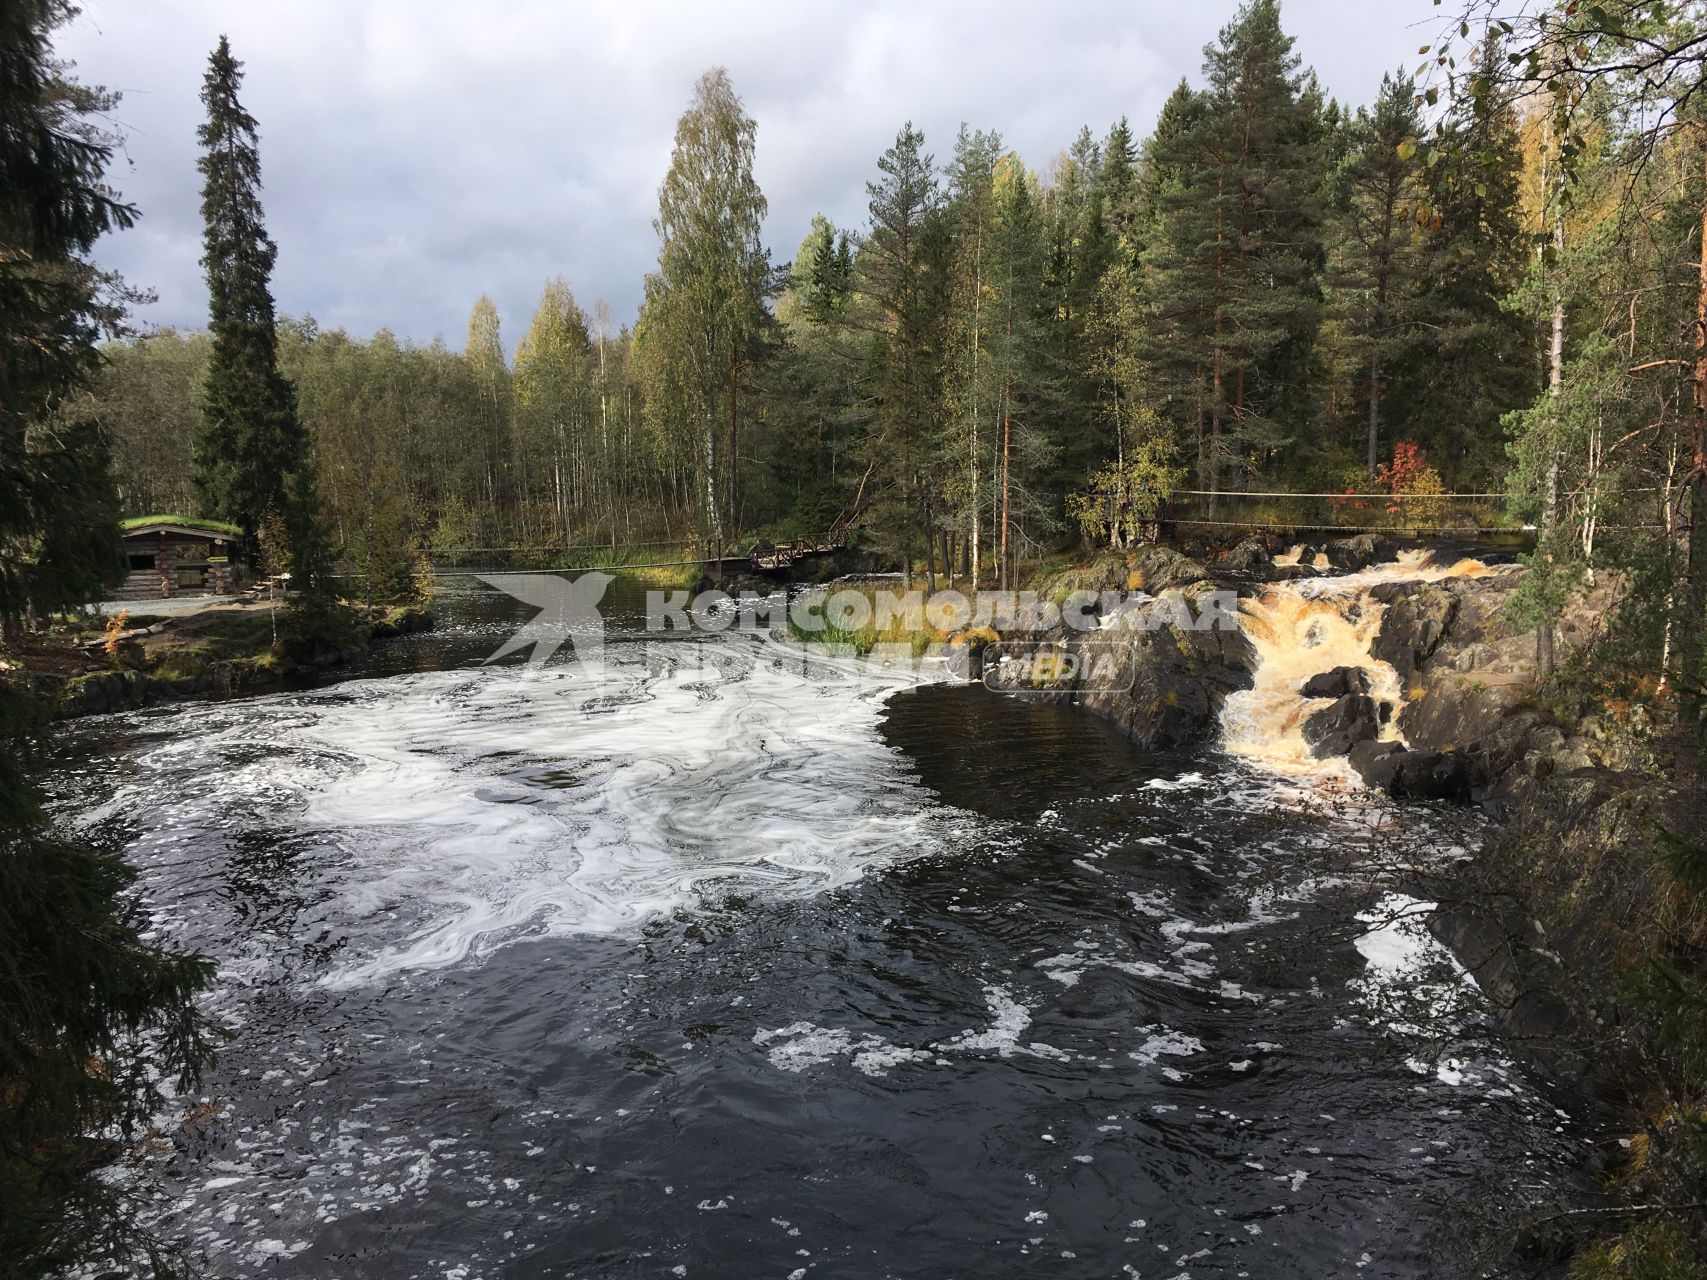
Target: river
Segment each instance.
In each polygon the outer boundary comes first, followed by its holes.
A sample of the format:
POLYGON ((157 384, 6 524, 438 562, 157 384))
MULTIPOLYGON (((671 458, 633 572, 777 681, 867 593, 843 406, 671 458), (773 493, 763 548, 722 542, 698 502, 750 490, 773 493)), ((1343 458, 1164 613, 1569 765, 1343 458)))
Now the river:
POLYGON ((438 631, 396 642, 324 687, 89 719, 67 729, 51 782, 67 823, 128 853, 152 935, 211 953, 220 970, 209 1008, 234 1032, 186 1130, 131 1172, 158 1226, 217 1274, 237 1276, 522 1277, 1140 1276, 1197 1277, 1449 1276, 1467 1262, 1467 1216, 1569 1183, 1586 1141, 1544 1080, 1486 1046, 1433 1053, 1391 997, 1437 1003, 1465 980, 1360 863, 1399 841, 1450 857, 1478 838, 1471 817, 1387 802, 1217 751, 1145 754, 1091 715, 1036 700, 834 664, 803 671, 751 637, 642 638, 632 586, 608 598, 628 607, 596 681, 570 668, 481 665, 532 610, 473 588, 440 599, 438 631))

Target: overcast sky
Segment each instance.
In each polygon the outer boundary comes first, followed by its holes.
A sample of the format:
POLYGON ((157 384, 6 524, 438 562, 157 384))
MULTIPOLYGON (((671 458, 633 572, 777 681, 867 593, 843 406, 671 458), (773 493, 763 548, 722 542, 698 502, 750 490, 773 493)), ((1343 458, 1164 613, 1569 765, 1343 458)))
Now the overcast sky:
MULTIPOLYGON (((564 274, 584 308, 605 298, 619 324, 632 321, 657 250, 651 223, 676 121, 701 70, 723 64, 757 124, 757 175, 770 204, 765 236, 775 261, 789 261, 815 211, 855 228, 864 221, 866 180, 903 120, 914 120, 939 160, 946 160, 959 122, 995 130, 1039 172, 1088 124, 1099 137, 1123 114, 1141 138, 1182 73, 1198 82, 1202 48, 1235 11, 1235 0, 984 1, 976 6, 909 0, 838 6, 820 1, 575 4, 545 0, 82 0, 84 12, 58 39, 84 80, 123 92, 118 118, 129 140, 112 179, 145 216, 136 228, 104 240, 97 257, 160 297, 139 316, 145 324, 202 327, 207 306, 200 270, 195 134, 204 61, 222 32, 247 68, 242 100, 260 124, 267 221, 280 250, 273 288, 281 309, 363 337, 385 326, 404 337, 462 345, 469 306, 484 291, 498 303, 509 348, 526 326, 546 277, 564 274)), ((1441 20, 1432 0, 1284 0, 1283 21, 1330 94, 1354 104, 1371 100, 1384 69, 1411 66, 1441 20)))

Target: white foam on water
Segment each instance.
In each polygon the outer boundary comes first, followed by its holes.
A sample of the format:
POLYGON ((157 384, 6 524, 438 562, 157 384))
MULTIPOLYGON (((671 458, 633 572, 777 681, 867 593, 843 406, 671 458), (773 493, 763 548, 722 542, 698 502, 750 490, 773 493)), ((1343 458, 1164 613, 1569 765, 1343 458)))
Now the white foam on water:
POLYGON ((326 860, 340 920, 365 949, 322 977, 333 987, 378 981, 397 972, 450 966, 519 937, 613 933, 735 893, 801 897, 850 883, 870 870, 939 851, 968 818, 932 801, 877 732, 885 699, 930 677, 861 663, 813 660, 763 639, 721 637, 714 643, 637 643, 606 646, 604 669, 591 679, 576 666, 448 671, 347 683, 315 693, 251 700, 239 716, 199 707, 201 724, 141 753, 111 806, 189 828, 231 827, 243 805, 262 801, 268 828, 335 844, 337 856, 326 860))
MULTIPOLYGON (((1354 945, 1366 962, 1366 971, 1351 983, 1369 1007, 1382 1013, 1387 1032, 1408 1036, 1437 1037, 1442 1027, 1455 1026, 1464 1011, 1466 994, 1476 992, 1477 982, 1451 951, 1428 931, 1427 921, 1438 905, 1395 892, 1388 892, 1356 918, 1371 927, 1354 939, 1354 945), (1417 1017, 1429 1025, 1418 1026, 1417 1017)), ((1482 1080, 1482 1073, 1469 1071, 1464 1060, 1452 1056, 1429 1061, 1414 1057, 1406 1060, 1411 1070, 1451 1086, 1482 1080)))
POLYGON ((1031 1010, 1002 985, 987 985, 984 994, 993 1021, 983 1029, 969 1029, 924 1049, 895 1044, 874 1033, 857 1034, 841 1028, 828 1028, 804 1021, 773 1029, 759 1029, 752 1038, 754 1043, 765 1048, 772 1066, 795 1074, 845 1056, 855 1068, 868 1076, 885 1076, 892 1067, 907 1063, 945 1065, 952 1054, 988 1055, 1006 1058, 1019 1054, 1059 1061, 1070 1060, 1071 1054, 1041 1042, 1022 1043, 1022 1036, 1032 1023, 1031 1010))
POLYGON ((1201 1041, 1197 1038, 1169 1028, 1156 1026, 1140 1027, 1141 1032, 1149 1033, 1145 1042, 1128 1056, 1144 1065, 1155 1064, 1160 1056, 1191 1056, 1202 1052, 1204 1047, 1201 1041))

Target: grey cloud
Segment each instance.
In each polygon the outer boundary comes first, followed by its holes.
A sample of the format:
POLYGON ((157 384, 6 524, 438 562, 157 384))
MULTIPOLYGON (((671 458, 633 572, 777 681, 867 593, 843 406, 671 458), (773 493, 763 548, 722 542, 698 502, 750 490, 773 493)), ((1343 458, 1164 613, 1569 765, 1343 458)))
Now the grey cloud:
MULTIPOLYGON (((427 342, 437 333, 460 347, 469 305, 484 291, 498 302, 510 346, 525 327, 546 277, 565 274, 584 306, 603 296, 619 320, 632 320, 657 247, 650 222, 677 118, 700 70, 725 64, 758 124, 758 176, 771 204, 766 236, 777 261, 789 259, 816 211, 847 227, 860 225, 875 160, 907 118, 923 128, 939 161, 947 158, 959 122, 995 129, 1039 171, 1088 123, 1097 135, 1124 114, 1141 136, 1182 73, 1196 79, 1203 47, 1234 12, 1234 1, 952 5, 886 0, 857 7, 782 3, 565 5, 536 0, 481 6, 432 0, 243 0, 85 0, 85 12, 58 42, 87 80, 121 90, 128 159, 114 181, 145 213, 139 228, 102 242, 99 258, 160 297, 139 319, 193 328, 205 322, 194 139, 204 58, 222 31, 248 66, 244 100, 261 125, 269 225, 281 248, 274 286, 281 308, 365 335, 381 327, 427 342)), ((1285 0, 1285 21, 1329 92, 1354 104, 1371 99, 1383 71, 1407 63, 1441 19, 1431 0, 1285 0)))

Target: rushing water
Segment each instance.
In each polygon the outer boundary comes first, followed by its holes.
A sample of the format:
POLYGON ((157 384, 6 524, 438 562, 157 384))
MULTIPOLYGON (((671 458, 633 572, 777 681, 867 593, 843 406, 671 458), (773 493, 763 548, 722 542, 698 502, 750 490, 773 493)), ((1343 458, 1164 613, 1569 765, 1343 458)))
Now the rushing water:
MULTIPOLYGON (((236 1034, 205 1086, 199 1123, 134 1175, 153 1192, 159 1229, 185 1239, 215 1274, 246 1276, 778 1276, 1443 1276, 1457 1273, 1465 1203, 1501 1187, 1558 1183, 1581 1141, 1543 1087, 1512 1063, 1474 1051, 1440 1062, 1388 1025, 1387 983, 1444 992, 1462 981, 1412 927, 1356 921, 1381 898, 1354 870, 1382 808, 1218 753, 1147 755, 1087 714, 1034 701, 831 665, 806 671, 742 637, 611 643, 603 677, 479 665, 529 611, 472 595, 442 603, 443 628, 376 654, 362 678, 270 697, 151 710, 76 725, 56 781, 67 820, 128 850, 154 931, 219 959, 213 1010, 236 1034)), ((1437 851, 1469 838, 1444 815, 1412 811, 1398 828, 1437 851)))

